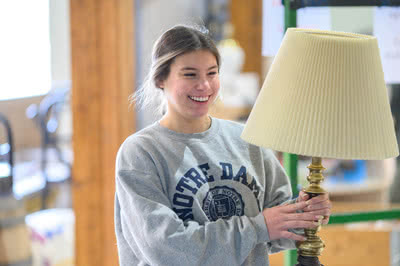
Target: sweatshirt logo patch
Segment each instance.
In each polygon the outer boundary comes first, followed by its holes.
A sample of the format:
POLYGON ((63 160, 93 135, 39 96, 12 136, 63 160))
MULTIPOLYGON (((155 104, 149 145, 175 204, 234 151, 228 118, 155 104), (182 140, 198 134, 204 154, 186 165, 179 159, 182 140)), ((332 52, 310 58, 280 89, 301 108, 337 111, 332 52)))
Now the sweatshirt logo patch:
POLYGON ((215 221, 220 218, 226 219, 235 216, 242 216, 244 213, 244 203, 241 196, 235 189, 224 186, 218 186, 209 190, 203 202, 203 210, 209 219, 211 221, 215 221))

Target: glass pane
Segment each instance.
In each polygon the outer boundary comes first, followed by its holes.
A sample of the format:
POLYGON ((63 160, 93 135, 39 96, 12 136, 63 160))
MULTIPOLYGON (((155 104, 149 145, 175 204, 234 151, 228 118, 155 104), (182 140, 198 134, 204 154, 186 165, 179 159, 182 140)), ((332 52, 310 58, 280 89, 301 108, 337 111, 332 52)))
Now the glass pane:
POLYGON ((31 1, 27 0, 16 0, 14 1, 1 1, 0 6, 0 31, 2 34, 2 42, 0 42, 0 72, 2 75, 0 82, 1 93, 0 94, 0 100, 26 97, 45 94, 50 90, 51 83, 50 56, 49 21, 49 5, 48 0, 31 1))

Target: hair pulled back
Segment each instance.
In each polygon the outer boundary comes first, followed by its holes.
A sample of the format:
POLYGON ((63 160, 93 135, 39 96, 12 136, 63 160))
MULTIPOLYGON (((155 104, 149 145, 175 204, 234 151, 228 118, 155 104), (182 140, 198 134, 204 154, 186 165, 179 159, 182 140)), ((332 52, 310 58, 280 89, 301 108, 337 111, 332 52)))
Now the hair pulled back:
POLYGON ((212 53, 215 57, 217 62, 218 68, 220 68, 220 55, 213 41, 210 37, 206 28, 201 26, 195 26, 177 25, 163 33, 156 41, 153 47, 152 54, 152 60, 150 70, 143 84, 131 98, 131 100, 139 104, 140 107, 144 108, 157 101, 161 101, 160 105, 157 103, 157 113, 161 114, 165 108, 165 100, 163 100, 163 88, 160 88, 159 84, 166 79, 167 79, 170 72, 170 67, 176 57, 191 52, 201 50, 206 50, 212 53))

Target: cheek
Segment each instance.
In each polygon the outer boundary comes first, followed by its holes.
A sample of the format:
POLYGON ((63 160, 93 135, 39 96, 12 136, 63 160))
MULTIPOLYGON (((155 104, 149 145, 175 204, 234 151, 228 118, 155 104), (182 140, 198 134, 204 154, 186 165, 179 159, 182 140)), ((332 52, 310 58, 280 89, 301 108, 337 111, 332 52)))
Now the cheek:
POLYGON ((214 90, 219 90, 220 86, 220 83, 219 78, 216 78, 216 79, 212 81, 211 85, 214 90))
POLYGON ((176 103, 185 101, 188 96, 188 91, 185 86, 177 88, 176 88, 173 93, 173 101, 176 102, 176 103))

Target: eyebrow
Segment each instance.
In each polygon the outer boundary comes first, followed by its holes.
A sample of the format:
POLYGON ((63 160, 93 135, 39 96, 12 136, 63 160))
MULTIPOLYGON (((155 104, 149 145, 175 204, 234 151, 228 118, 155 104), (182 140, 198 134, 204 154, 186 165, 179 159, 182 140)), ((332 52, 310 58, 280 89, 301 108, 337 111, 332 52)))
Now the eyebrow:
MULTIPOLYGON (((185 67, 180 70, 182 71, 187 71, 192 70, 190 71, 198 70, 196 68, 190 67, 185 67)), ((209 67, 208 70, 215 69, 213 68, 218 68, 218 66, 216 65, 209 67)))

